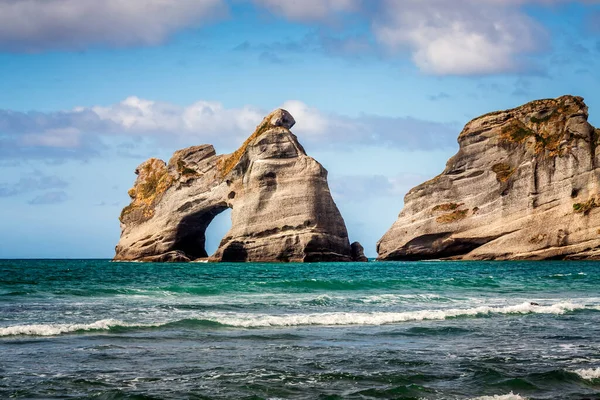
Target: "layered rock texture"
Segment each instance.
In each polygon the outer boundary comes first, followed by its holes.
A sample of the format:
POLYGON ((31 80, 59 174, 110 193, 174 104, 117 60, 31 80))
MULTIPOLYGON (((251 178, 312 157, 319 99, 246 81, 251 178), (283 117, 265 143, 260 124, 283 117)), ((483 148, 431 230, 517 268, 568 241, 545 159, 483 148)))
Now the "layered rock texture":
POLYGON ((559 98, 535 101, 514 109, 487 114, 468 123, 458 138, 460 148, 457 154, 448 161, 445 171, 435 178, 411 190, 405 198, 405 206, 396 222, 378 243, 379 260, 409 260, 451 258, 480 260, 495 259, 503 260, 520 259, 600 259, 600 153, 598 146, 600 131, 588 123, 588 109, 581 97, 564 96, 559 98))
POLYGON ((133 188, 128 192, 133 202, 123 210, 120 218, 122 231, 121 238, 116 248, 115 260, 166 261, 189 261, 208 257, 205 247, 205 231, 215 216, 226 209, 231 208, 232 227, 223 239, 216 253, 209 258, 213 261, 240 262, 250 261, 285 262, 352 261, 353 250, 349 242, 345 224, 331 196, 327 181, 327 171, 316 161, 307 155, 290 128, 296 123, 288 111, 278 110, 266 117, 256 130, 236 152, 228 155, 217 155, 212 145, 204 145, 177 151, 168 163, 151 158, 136 169, 138 177, 133 188))

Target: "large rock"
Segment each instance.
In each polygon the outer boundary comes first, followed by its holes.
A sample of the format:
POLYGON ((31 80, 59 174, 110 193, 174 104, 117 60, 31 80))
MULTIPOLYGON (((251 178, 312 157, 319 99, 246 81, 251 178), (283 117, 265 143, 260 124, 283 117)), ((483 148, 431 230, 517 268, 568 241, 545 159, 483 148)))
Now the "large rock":
POLYGON ((133 188, 128 192, 133 202, 123 210, 120 218, 122 233, 116 249, 115 260, 170 261, 183 261, 208 257, 205 247, 205 231, 215 216, 228 208, 232 209, 232 226, 210 260, 235 262, 252 261, 311 262, 318 261, 351 261, 352 253, 345 224, 331 196, 327 181, 327 171, 316 161, 307 155, 295 136, 289 131, 296 121, 287 111, 277 110, 266 117, 256 130, 236 152, 228 155, 216 155, 214 148, 209 145, 188 148, 175 153, 168 164, 153 158, 140 165, 136 171, 138 177, 133 188))
POLYGON ((448 161, 445 171, 435 178, 411 190, 405 198, 405 207, 392 227, 379 242, 377 250, 381 260, 411 260, 444 258, 473 259, 600 259, 600 202, 599 181, 600 153, 598 149, 599 130, 588 124, 588 109, 581 97, 565 96, 559 98, 535 101, 515 109, 487 114, 468 123, 458 138, 460 151, 448 161))

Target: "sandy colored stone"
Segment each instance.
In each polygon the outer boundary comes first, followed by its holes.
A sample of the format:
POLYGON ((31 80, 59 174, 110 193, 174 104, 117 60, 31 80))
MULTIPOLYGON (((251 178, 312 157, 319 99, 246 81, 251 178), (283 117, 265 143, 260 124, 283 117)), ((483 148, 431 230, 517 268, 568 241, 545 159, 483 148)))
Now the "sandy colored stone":
POLYGON ((148 160, 136 170, 138 177, 133 188, 129 191, 132 201, 121 213, 121 238, 116 248, 115 260, 179 261, 187 258, 191 260, 206 258, 205 233, 207 227, 216 215, 228 208, 232 209, 232 227, 222 240, 216 253, 210 257, 211 261, 245 262, 278 262, 350 261, 352 253, 345 224, 330 193, 327 181, 327 171, 315 160, 307 155, 295 136, 290 130, 296 121, 286 110, 276 110, 264 119, 257 129, 236 152, 228 155, 217 155, 211 145, 197 146, 177 151, 168 163, 155 159, 148 160))
POLYGON ((445 171, 435 178, 414 188, 406 195, 404 208, 391 228, 378 242, 377 250, 380 260, 414 260, 448 258, 473 260, 554 259, 600 259, 600 196, 599 179, 600 153, 597 148, 599 131, 588 123, 588 109, 581 97, 564 96, 556 99, 539 100, 511 110, 490 113, 468 123, 458 138, 460 149, 448 162, 445 171))

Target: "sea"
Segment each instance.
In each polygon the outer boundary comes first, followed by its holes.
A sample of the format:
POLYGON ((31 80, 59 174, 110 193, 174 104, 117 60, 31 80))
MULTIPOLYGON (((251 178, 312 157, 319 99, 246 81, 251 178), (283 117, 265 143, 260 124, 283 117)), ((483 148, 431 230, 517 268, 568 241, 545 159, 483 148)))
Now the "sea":
POLYGON ((473 399, 483 400, 600 399, 600 262, 398 262, 279 264, 256 263, 242 264, 172 264, 116 263, 105 260, 4 260, 0 262, 0 398, 43 399, 473 399))

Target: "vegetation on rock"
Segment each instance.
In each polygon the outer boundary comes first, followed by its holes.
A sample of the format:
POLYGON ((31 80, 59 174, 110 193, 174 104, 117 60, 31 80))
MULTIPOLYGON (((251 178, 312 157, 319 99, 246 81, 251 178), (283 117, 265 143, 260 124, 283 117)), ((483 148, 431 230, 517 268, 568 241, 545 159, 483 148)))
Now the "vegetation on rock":
MULTIPOLYGON (((549 122, 553 114, 541 119, 536 119, 536 130, 531 129, 520 120, 516 119, 512 120, 501 129, 500 140, 504 143, 514 143, 521 144, 531 137, 535 138, 535 152, 538 154, 544 153, 548 156, 552 157, 563 154, 560 151, 560 145, 563 135, 563 129, 555 129, 560 126, 562 121, 556 121, 556 124, 549 126, 549 122)), ((530 117, 532 120, 536 117, 530 117)))
POLYGON ((143 218, 151 218, 154 213, 153 206, 173 183, 174 179, 168 174, 166 166, 160 160, 152 159, 144 164, 139 172, 140 178, 136 184, 128 193, 132 199, 132 202, 122 210, 120 217, 120 222, 125 222, 126 217, 133 212, 138 210, 142 212, 143 218))
POLYGON ((517 119, 513 119, 513 120, 502 128, 501 133, 501 140, 505 142, 511 142, 522 143, 531 136, 535 136, 535 132, 527 127, 524 123, 517 119))
POLYGON ((431 210, 434 212, 439 212, 437 211, 445 212, 457 210, 459 207, 463 205, 464 204, 450 203, 444 203, 446 204, 441 204, 436 206, 431 210))
POLYGON ((504 163, 497 163, 499 164, 495 164, 492 168, 492 171, 497 174, 496 175, 497 181, 502 183, 507 182, 514 173, 516 170, 509 165, 504 163))
POLYGON ((436 222, 440 223, 441 224, 446 224, 459 221, 464 219, 467 217, 468 211, 469 210, 455 210, 454 212, 442 215, 437 218, 436 217, 436 222))
POLYGON ((581 213, 585 215, 589 214, 589 212, 595 208, 600 207, 600 203, 598 203, 596 198, 592 196, 589 200, 583 203, 577 203, 573 204, 573 209, 575 213, 581 213))

